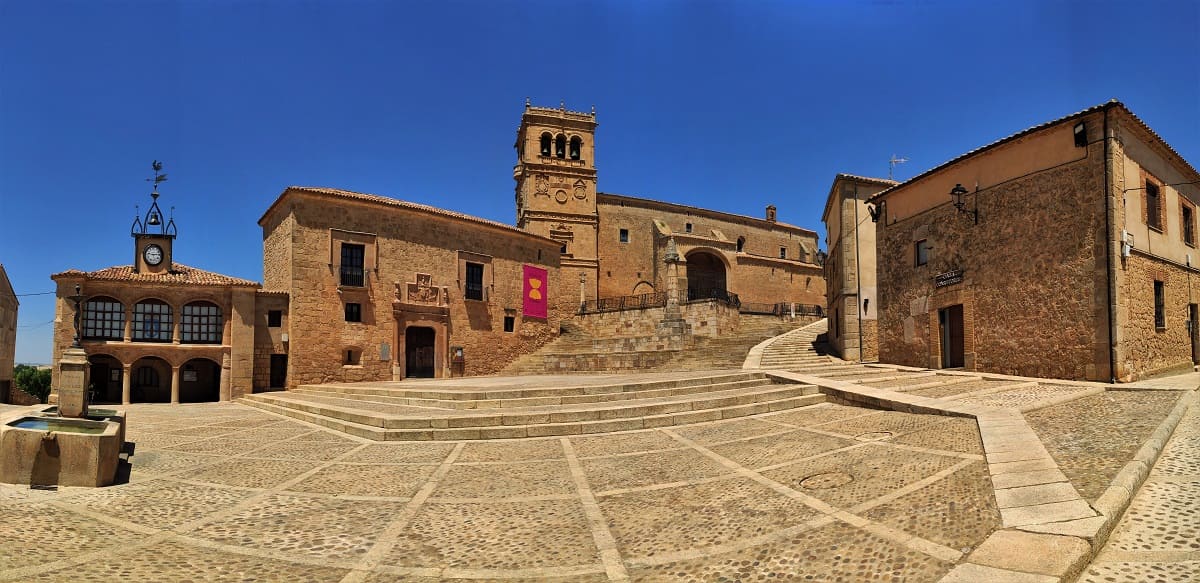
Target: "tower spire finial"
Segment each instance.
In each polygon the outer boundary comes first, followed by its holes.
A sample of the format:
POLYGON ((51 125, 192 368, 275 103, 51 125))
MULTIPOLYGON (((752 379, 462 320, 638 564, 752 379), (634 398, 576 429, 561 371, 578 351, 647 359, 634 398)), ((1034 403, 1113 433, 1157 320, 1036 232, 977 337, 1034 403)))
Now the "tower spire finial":
POLYGON ((525 100, 525 106, 526 108, 530 108, 531 106, 531 99, 528 95, 525 100))

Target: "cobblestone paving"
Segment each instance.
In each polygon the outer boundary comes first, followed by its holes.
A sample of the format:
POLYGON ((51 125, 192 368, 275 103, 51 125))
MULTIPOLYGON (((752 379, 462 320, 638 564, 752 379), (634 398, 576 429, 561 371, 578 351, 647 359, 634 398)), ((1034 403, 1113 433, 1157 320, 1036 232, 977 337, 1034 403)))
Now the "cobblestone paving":
POLYGON ((1090 396, 1025 414, 1026 418, 1062 471, 1085 499, 1093 502, 1100 497, 1122 467, 1132 459, 1137 451, 1173 408, 1180 396, 1179 391, 1128 391, 1116 390, 1090 396))
POLYGON ((396 581, 477 580, 600 581, 839 580, 936 581, 999 524, 973 421, 830 405, 687 426, 604 435, 483 442, 380 443, 357 439, 237 404, 130 405, 128 440, 137 443, 128 483, 101 489, 65 488, 50 492, 0 484, 0 581, 396 581))
POLYGON ((1142 488, 1138 492, 1106 545, 1079 579, 1080 583, 1167 583, 1200 581, 1200 406, 1193 404, 1181 421, 1142 488))

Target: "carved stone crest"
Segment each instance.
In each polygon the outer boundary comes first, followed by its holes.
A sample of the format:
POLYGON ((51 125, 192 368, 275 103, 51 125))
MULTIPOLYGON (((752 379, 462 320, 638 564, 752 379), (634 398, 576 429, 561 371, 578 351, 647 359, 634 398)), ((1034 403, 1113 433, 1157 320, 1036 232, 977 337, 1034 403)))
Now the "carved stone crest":
POLYGON ((573 187, 574 191, 574 196, 576 199, 583 200, 587 198, 586 183, 581 179, 575 182, 573 187))
POLYGON ((407 301, 414 303, 422 303, 435 304, 439 302, 440 290, 432 285, 432 276, 428 274, 416 273, 416 282, 409 282, 407 285, 407 301))
POLYGON ((549 181, 547 176, 543 174, 539 174, 534 177, 535 193, 537 195, 549 196, 549 181))

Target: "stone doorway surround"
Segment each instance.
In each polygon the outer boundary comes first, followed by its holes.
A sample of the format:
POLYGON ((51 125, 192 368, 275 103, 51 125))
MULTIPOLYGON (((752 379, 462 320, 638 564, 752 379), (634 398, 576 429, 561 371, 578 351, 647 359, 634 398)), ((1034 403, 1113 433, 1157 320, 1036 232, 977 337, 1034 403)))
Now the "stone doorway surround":
POLYGON ((395 298, 392 305, 394 318, 396 323, 394 344, 396 348, 392 357, 393 380, 399 381, 406 378, 406 362, 408 350, 406 338, 408 327, 426 327, 432 329, 434 334, 434 355, 433 378, 444 378, 449 376, 448 365, 448 353, 450 326, 449 294, 448 287, 434 287, 431 274, 416 273, 414 282, 395 283, 395 298))

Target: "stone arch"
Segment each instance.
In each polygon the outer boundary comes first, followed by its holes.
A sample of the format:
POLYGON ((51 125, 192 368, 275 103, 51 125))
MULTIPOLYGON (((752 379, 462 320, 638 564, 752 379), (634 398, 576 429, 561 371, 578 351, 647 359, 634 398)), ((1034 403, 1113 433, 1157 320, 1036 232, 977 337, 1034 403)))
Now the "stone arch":
POLYGON ((220 400, 221 365, 213 359, 205 357, 197 357, 187 360, 181 367, 179 385, 179 399, 181 403, 204 402, 214 402, 220 400))
POLYGON ((560 158, 566 158, 566 153, 567 141, 565 135, 559 133, 555 138, 555 157, 560 158))
POLYGON ((120 403, 122 398, 122 381, 124 373, 123 362, 114 355, 105 353, 97 353, 88 355, 88 361, 90 366, 89 387, 91 402, 96 403, 120 403))
POLYGON ((165 359, 155 356, 142 356, 133 362, 131 368, 131 402, 144 402, 165 403, 170 402, 172 367, 171 363, 165 359))
POLYGON ((551 156, 553 136, 548 132, 543 132, 540 137, 539 151, 540 155, 548 157, 551 156))
POLYGON ((582 140, 578 135, 571 137, 569 143, 569 153, 568 157, 573 160, 578 160, 581 158, 582 140))
POLYGON ((643 280, 634 285, 632 291, 632 295, 638 295, 655 293, 656 289, 654 285, 647 281, 643 280))
POLYGON ((727 267, 724 257, 718 252, 706 249, 693 249, 685 255, 686 260, 688 299, 702 299, 708 297, 717 297, 712 294, 718 292, 724 293, 727 289, 727 267))

